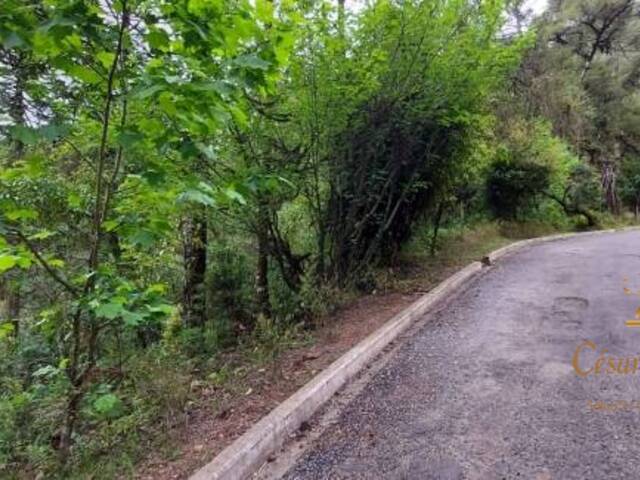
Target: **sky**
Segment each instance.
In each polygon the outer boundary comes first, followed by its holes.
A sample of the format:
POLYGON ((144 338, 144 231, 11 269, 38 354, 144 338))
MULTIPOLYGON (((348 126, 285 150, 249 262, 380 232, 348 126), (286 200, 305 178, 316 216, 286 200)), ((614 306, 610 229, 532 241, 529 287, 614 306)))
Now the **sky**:
POLYGON ((547 5, 547 0, 529 0, 526 2, 526 6, 534 11, 535 14, 539 14, 543 12, 547 5))

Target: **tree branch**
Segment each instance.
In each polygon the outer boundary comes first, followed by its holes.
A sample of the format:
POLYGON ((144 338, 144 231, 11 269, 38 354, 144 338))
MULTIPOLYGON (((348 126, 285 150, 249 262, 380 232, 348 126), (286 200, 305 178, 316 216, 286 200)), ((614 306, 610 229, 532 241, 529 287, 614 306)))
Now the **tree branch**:
POLYGON ((24 243, 34 256, 38 262, 54 280, 64 287, 65 290, 75 296, 79 293, 77 289, 66 280, 45 260, 32 242, 20 231, 11 227, 11 231, 17 235, 20 240, 24 243))

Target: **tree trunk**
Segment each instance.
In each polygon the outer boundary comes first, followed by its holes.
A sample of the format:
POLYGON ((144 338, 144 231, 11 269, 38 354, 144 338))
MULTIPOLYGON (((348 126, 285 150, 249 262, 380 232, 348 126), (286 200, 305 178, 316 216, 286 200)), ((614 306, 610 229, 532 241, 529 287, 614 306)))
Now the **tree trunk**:
POLYGON ((325 247, 326 229, 323 222, 320 226, 320 229, 318 233, 317 244, 318 255, 316 263, 316 278, 320 281, 325 279, 325 247))
MULTIPOLYGON (((14 73, 14 79, 13 92, 9 99, 9 115, 13 124, 17 126, 24 126, 26 114, 25 90, 28 72, 27 70, 28 66, 24 57, 21 55, 12 58, 12 65, 14 73)), ((12 324, 14 337, 18 338, 20 327, 20 323, 19 319, 22 301, 21 302, 20 281, 21 274, 18 272, 8 272, 0 282, 0 297, 4 302, 4 318, 12 324)), ((7 167, 12 167, 16 161, 22 157, 24 150, 24 145, 22 141, 12 137, 10 145, 11 153, 7 156, 6 163, 7 167)))
MULTIPOLYGON (((13 124, 19 126, 25 125, 26 112, 25 89, 27 84, 28 70, 27 60, 21 55, 13 59, 14 83, 13 92, 9 99, 9 105, 8 112, 13 124)), ((11 166, 14 160, 22 156, 24 149, 24 145, 22 141, 12 138, 11 145, 12 154, 9 160, 9 166, 11 166)))
POLYGON ((261 205, 258 210, 257 232, 258 248, 258 255, 255 279, 255 284, 256 300, 259 314, 260 314, 270 319, 271 314, 268 279, 269 238, 269 222, 268 213, 265 206, 261 205))
POLYGON ((7 314, 8 320, 12 323, 13 327, 13 333, 16 338, 19 336, 20 324, 19 318, 21 307, 21 298, 19 286, 9 284, 9 292, 7 300, 7 314))
POLYGON ((0 315, 0 319, 11 323, 13 327, 13 335, 18 338, 20 326, 19 318, 21 307, 21 298, 19 284, 19 280, 13 272, 6 272, 0 282, 0 300, 2 304, 2 315, 0 315))
POLYGON ((593 213, 587 209, 579 206, 571 205, 564 199, 557 196, 548 192, 541 192, 546 196, 551 199, 557 202, 563 209, 567 215, 580 215, 584 216, 587 221, 589 227, 593 227, 597 225, 597 220, 593 213))
POLYGON ((345 0, 338 0, 338 34, 343 41, 345 38, 345 0))
POLYGON ((601 181, 606 204, 609 211, 615 215, 619 215, 619 203, 616 188, 616 175, 615 166, 612 161, 604 161, 602 164, 601 181))
POLYGON ((207 226, 206 211, 205 207, 199 207, 197 212, 183 221, 183 257, 185 274, 182 299, 182 315, 184 325, 188 327, 203 327, 206 320, 205 277, 207 261, 207 226))

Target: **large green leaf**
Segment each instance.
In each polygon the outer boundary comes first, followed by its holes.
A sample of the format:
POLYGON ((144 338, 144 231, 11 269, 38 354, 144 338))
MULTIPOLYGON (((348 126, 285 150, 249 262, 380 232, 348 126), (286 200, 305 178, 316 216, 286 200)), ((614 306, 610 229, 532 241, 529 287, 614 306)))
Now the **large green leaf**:
POLYGON ((18 257, 14 255, 0 254, 0 273, 4 272, 16 266, 18 262, 18 257))
POLYGON ((257 54, 253 53, 254 54, 247 54, 237 57, 234 61, 235 65, 245 68, 263 70, 268 70, 271 65, 270 63, 260 58, 257 54))
POLYGON ((111 302, 99 305, 95 310, 96 316, 112 320, 122 315, 125 311, 124 307, 120 304, 111 302))
POLYGON ((123 402, 115 395, 110 393, 99 396, 93 403, 93 410, 99 415, 108 419, 115 419, 122 415, 124 408, 123 402))

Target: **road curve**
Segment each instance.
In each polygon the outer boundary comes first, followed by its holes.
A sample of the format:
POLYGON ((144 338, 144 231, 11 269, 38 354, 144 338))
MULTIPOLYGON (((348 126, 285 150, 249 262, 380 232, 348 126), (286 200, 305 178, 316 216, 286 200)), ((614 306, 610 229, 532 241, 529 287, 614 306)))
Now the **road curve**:
POLYGON ((348 403, 283 476, 287 479, 373 479, 468 480, 526 479, 545 480, 640 479, 640 365, 635 373, 634 358, 640 357, 640 329, 626 326, 640 305, 640 231, 573 238, 530 247, 503 260, 469 286, 465 292, 434 314, 395 351, 352 401, 348 403))

